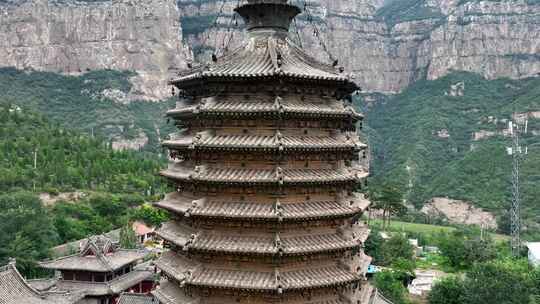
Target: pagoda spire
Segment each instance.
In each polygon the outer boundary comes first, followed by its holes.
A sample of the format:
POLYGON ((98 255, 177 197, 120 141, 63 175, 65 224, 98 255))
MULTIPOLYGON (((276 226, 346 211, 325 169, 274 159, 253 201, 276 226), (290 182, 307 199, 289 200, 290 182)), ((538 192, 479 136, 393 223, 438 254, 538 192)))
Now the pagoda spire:
POLYGON ((287 4, 288 0, 247 0, 247 3, 236 8, 235 10, 243 19, 247 27, 248 33, 259 33, 261 32, 270 34, 275 33, 288 33, 291 23, 294 19, 302 11, 295 5, 287 4))

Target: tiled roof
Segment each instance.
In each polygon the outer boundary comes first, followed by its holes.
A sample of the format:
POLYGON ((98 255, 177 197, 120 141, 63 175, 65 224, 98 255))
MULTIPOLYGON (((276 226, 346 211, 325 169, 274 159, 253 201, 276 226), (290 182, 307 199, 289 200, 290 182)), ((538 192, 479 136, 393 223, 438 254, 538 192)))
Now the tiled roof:
POLYGON ((285 233, 281 234, 277 233, 261 233, 257 235, 233 235, 207 231, 198 231, 179 223, 173 221, 164 224, 157 232, 159 236, 168 241, 187 250, 210 251, 233 254, 237 253, 250 254, 275 255, 279 254, 288 255, 313 254, 313 253, 343 250, 348 250, 359 247, 364 242, 367 228, 359 226, 356 226, 346 232, 339 231, 329 232, 314 232, 308 235, 298 235, 290 236, 285 233))
POLYGON ((229 97, 216 97, 208 98, 196 104, 181 103, 174 109, 168 111, 166 116, 177 118, 183 118, 200 115, 203 116, 223 116, 242 117, 273 116, 302 117, 331 117, 343 119, 349 117, 356 121, 363 118, 362 114, 358 113, 350 106, 345 106, 342 102, 334 101, 330 101, 322 103, 315 103, 301 100, 285 101, 279 97, 264 99, 260 97, 252 101, 243 101, 240 97, 234 96, 229 97))
POLYGON ((152 291, 152 294, 158 299, 161 304, 200 304, 200 299, 193 298, 186 295, 182 289, 178 285, 173 282, 166 281, 161 283, 156 289, 152 291))
POLYGON ((217 59, 214 63, 199 66, 188 72, 180 74, 170 82, 181 88, 187 87, 195 81, 208 80, 241 80, 284 79, 311 81, 331 81, 336 86, 343 86, 351 92, 359 88, 346 75, 342 74, 331 66, 319 63, 289 40, 271 36, 249 39, 246 44, 227 55, 217 59))
POLYGON ((124 266, 142 259, 149 254, 144 250, 133 250, 121 249, 112 253, 93 256, 86 256, 78 254, 40 263, 40 266, 47 269, 70 270, 79 270, 99 272, 110 272, 121 268, 124 266))
POLYGON ((360 213, 366 210, 370 203, 360 195, 354 195, 338 201, 308 201, 297 203, 281 203, 277 200, 273 203, 247 202, 228 202, 205 199, 199 200, 183 196, 177 192, 166 195, 165 199, 155 204, 158 207, 168 210, 172 212, 189 216, 207 217, 233 219, 254 220, 290 221, 294 220, 317 219, 343 217, 352 216, 360 213))
POLYGON ((344 135, 336 137, 326 136, 282 136, 279 132, 273 136, 245 135, 213 135, 206 132, 193 135, 186 135, 164 142, 163 145, 173 149, 186 150, 252 150, 275 151, 299 151, 314 150, 318 151, 355 150, 359 150, 367 147, 359 141, 356 136, 344 135))
POLYGON ((208 266, 204 266, 177 254, 171 251, 163 254, 161 258, 156 262, 156 266, 168 275, 172 277, 183 284, 213 288, 234 289, 270 292, 305 289, 310 289, 344 285, 357 282, 362 280, 362 275, 353 272, 336 265, 332 266, 327 266, 313 267, 308 269, 281 271, 277 269, 273 272, 241 270, 233 270, 212 268, 208 266))
POLYGON ((144 281, 153 280, 154 272, 147 270, 134 270, 120 277, 108 282, 93 282, 69 281, 59 280, 56 285, 57 290, 74 291, 84 291, 85 294, 93 296, 98 296, 119 294, 136 285, 144 281))
POLYGON ((0 267, 0 304, 71 304, 77 302, 81 297, 79 294, 63 293, 41 293, 30 287, 17 270, 14 264, 10 264, 6 266, 0 267))
POLYGON ((144 294, 130 293, 122 293, 119 298, 117 304, 156 304, 158 303, 156 299, 153 296, 144 294))
POLYGON ((259 184, 280 185, 292 185, 311 184, 315 185, 326 184, 344 184, 357 183, 368 176, 368 173, 359 168, 339 169, 284 169, 278 168, 274 170, 252 169, 211 168, 206 166, 199 166, 194 169, 184 167, 180 164, 176 164, 161 172, 162 176, 175 180, 185 182, 227 184, 242 184, 255 185, 259 184))

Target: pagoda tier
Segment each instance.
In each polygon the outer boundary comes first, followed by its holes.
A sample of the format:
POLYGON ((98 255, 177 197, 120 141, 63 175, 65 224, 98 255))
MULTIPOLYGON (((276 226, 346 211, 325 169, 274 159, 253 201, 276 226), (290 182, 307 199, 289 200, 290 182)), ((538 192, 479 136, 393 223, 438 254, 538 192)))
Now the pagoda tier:
POLYGON ((351 227, 332 229, 325 228, 321 229, 297 230, 292 233, 288 232, 251 231, 245 232, 242 228, 228 231, 198 230, 176 222, 172 222, 165 225, 156 233, 165 240, 173 244, 183 251, 201 251, 224 254, 268 255, 277 256, 308 255, 317 253, 358 250, 366 239, 369 231, 364 226, 358 225, 351 227))
POLYGON ((318 63, 306 54, 287 38, 275 33, 276 35, 268 35, 262 39, 255 37, 250 38, 247 44, 228 55, 220 58, 213 65, 202 65, 173 79, 170 83, 181 89, 191 93, 200 92, 201 87, 208 86, 217 83, 234 83, 257 82, 263 84, 270 84, 282 81, 296 86, 303 85, 313 86, 313 84, 330 87, 336 89, 336 95, 344 96, 353 92, 359 88, 351 80, 349 76, 337 73, 333 67, 318 63))
POLYGON ((289 97, 285 100, 280 96, 275 97, 271 95, 263 96, 258 96, 256 101, 251 100, 246 100, 246 94, 238 94, 230 96, 225 96, 201 98, 199 102, 189 102, 185 99, 177 103, 176 108, 168 111, 166 116, 177 119, 230 118, 288 118, 344 120, 351 120, 354 122, 364 119, 362 115, 354 110, 350 104, 327 97, 322 99, 319 95, 299 98, 294 95, 289 97), (319 100, 319 102, 313 102, 313 100, 319 100))
POLYGON ((254 135, 218 135, 212 134, 213 132, 208 131, 198 133, 194 135, 183 135, 179 136, 173 140, 165 141, 163 145, 174 151, 181 152, 189 152, 193 151, 202 152, 222 151, 253 152, 261 152, 274 153, 278 152, 287 153, 303 153, 310 152, 314 153, 343 151, 353 153, 357 153, 368 146, 361 143, 357 138, 349 134, 336 136, 284 136, 279 132, 272 136, 254 135))
POLYGON ((369 174, 359 167, 353 168, 327 169, 284 169, 280 167, 273 169, 250 169, 228 168, 217 168, 206 166, 187 167, 182 164, 178 163, 161 172, 161 175, 170 179, 180 184, 216 184, 247 187, 252 186, 274 186, 278 187, 295 186, 312 186, 312 187, 324 185, 355 185, 361 183, 369 174))
MULTIPOLYGON (((220 300, 213 302, 203 301, 202 298, 194 295, 187 295, 185 291, 173 282, 167 282, 151 293, 162 303, 165 304, 174 304, 178 303, 187 304, 199 304, 203 303, 214 304, 229 303, 235 301, 236 296, 224 295, 220 300)), ((292 299, 287 303, 296 304, 354 304, 353 300, 342 294, 334 295, 335 292, 330 291, 327 293, 333 296, 324 295, 322 292, 321 296, 316 299, 306 299, 305 297, 301 296, 292 299)), ((268 297, 261 301, 257 301, 251 300, 250 304, 269 303, 274 303, 278 300, 274 297, 268 297)))
POLYGON ((360 196, 350 196, 342 199, 305 201, 290 203, 280 202, 279 198, 271 202, 250 202, 234 200, 225 201, 215 200, 214 198, 188 197, 182 195, 181 193, 176 192, 166 196, 166 198, 155 205, 159 207, 179 215, 194 218, 224 220, 255 221, 281 222, 332 219, 348 218, 362 214, 369 207, 369 202, 360 196))
POLYGON ((369 258, 363 252, 363 245, 370 231, 359 219, 370 203, 358 192, 365 185, 368 173, 360 158, 365 158, 367 146, 360 141, 356 131, 364 117, 353 109, 351 94, 358 88, 342 68, 320 63, 306 54, 287 38, 289 24, 300 10, 285 0, 249 0, 236 10, 245 20, 248 38, 241 48, 178 75, 170 83, 179 89, 180 102, 166 114, 179 128, 179 132, 162 144, 169 149, 171 160, 169 167, 161 172, 177 189, 155 205, 172 212, 172 221, 161 226, 157 231, 168 249, 155 263, 165 279, 154 293, 159 302, 167 304, 194 303, 214 304, 241 303, 332 304, 347 303, 364 304, 362 294, 369 258))
POLYGON ((172 278, 183 286, 187 285, 218 289, 240 290, 271 293, 284 293, 290 291, 294 291, 310 289, 315 289, 333 286, 342 286, 360 282, 365 278, 357 272, 356 267, 352 268, 348 265, 339 262, 319 263, 311 265, 302 269, 293 270, 276 267, 271 267, 261 270, 246 270, 245 267, 221 266, 204 263, 173 252, 167 252, 156 262, 156 266, 160 268, 167 276, 172 278))

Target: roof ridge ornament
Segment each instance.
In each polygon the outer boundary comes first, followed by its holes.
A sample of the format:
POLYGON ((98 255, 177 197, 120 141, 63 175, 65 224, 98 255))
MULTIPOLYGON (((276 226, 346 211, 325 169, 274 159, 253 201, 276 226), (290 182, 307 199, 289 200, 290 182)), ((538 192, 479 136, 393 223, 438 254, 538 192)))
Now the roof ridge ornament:
POLYGON ((276 232, 274 241, 274 245, 277 249, 278 252, 280 256, 282 256, 284 252, 283 245, 281 241, 280 234, 279 232, 276 232))
POLYGON ((282 185, 284 184, 283 170, 280 166, 276 167, 275 173, 276 179, 277 179, 279 184, 282 185))
POLYGON ((283 292, 283 288, 281 284, 281 276, 279 271, 276 267, 274 270, 274 278, 278 294, 282 294, 283 292))
POLYGON ((283 208, 280 202, 279 198, 277 198, 275 203, 274 206, 274 210, 278 217, 278 221, 281 222, 283 221, 283 208))

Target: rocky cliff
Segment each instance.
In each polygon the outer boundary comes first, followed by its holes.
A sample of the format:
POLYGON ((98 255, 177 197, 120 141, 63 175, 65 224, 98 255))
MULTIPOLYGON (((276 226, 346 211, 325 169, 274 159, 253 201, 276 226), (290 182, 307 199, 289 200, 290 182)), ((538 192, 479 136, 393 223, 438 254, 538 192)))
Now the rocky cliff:
MULTIPOLYGON (((540 72, 540 0, 510 0, 490 1, 468 0, 306 0, 313 24, 318 28, 331 53, 353 75, 366 92, 396 93, 418 79, 436 79, 454 70, 476 72, 490 79, 500 77, 522 78, 535 75, 540 72)), ((29 68, 75 74, 95 69, 126 69, 138 72, 139 76, 133 78, 135 89, 130 97, 163 98, 168 92, 163 85, 173 68, 182 68, 191 56, 190 47, 198 54, 199 50, 211 52, 215 49, 234 48, 241 36, 241 22, 232 18, 232 9, 243 0, 99 0, 95 1, 55 0, 0 0, 0 66, 14 66, 21 69, 29 68)), ((300 39, 292 32, 291 37, 300 41, 321 59, 329 60, 329 56, 314 35, 313 25, 308 22, 309 16, 304 12, 297 23, 300 39)), ((302 7, 305 0, 293 0, 302 7)))
POLYGON ((77 74, 99 69, 110 69, 135 71, 139 74, 131 79, 134 85, 130 98, 163 99, 169 91, 165 88, 169 69, 184 66, 186 59, 186 51, 182 42, 179 12, 173 0, 108 0, 99 1, 49 0, 0 0, 0 66, 12 66, 21 69, 32 69, 77 74))
MULTIPOLYGON (((357 0, 312 0, 307 1, 314 25, 318 27, 331 53, 344 67, 355 75, 358 83, 368 92, 397 93, 419 78, 436 79, 454 70, 476 72, 490 79, 501 77, 520 78, 533 76, 540 72, 540 1, 532 0, 481 1, 471 0, 357 0)), ((205 1, 179 0, 185 39, 197 49, 221 48, 230 23, 231 9, 237 1, 233 0, 226 1, 222 9, 223 1, 205 1), (217 15, 218 24, 209 31, 205 29, 217 15)), ((314 51, 313 55, 322 59, 329 58, 313 34, 314 28, 308 21, 308 14, 302 14, 298 26, 303 44, 314 51)))

